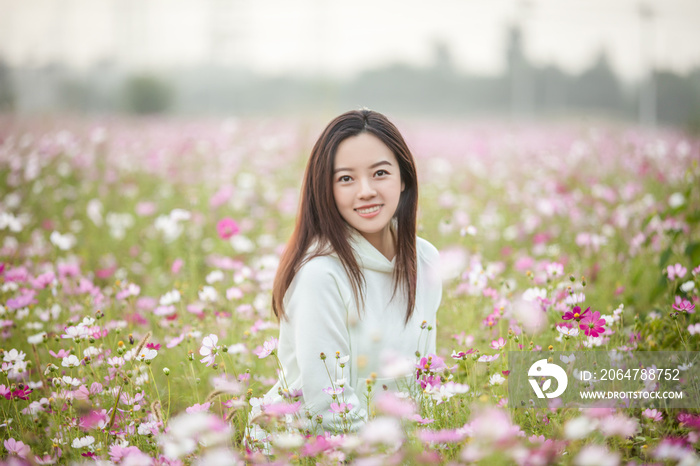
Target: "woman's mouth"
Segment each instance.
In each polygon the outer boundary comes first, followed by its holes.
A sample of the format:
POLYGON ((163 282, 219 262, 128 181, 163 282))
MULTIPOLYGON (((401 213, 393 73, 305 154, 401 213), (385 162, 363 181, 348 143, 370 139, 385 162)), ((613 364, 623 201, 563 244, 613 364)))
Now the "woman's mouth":
POLYGON ((375 205, 371 206, 354 209, 358 214, 364 218, 369 218, 373 217, 377 215, 381 209, 383 205, 375 205))

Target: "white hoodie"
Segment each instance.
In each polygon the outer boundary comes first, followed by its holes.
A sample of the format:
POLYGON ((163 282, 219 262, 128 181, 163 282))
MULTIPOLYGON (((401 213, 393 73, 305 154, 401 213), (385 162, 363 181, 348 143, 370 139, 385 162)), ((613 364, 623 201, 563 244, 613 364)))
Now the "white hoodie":
MULTIPOLYGON (((285 375, 264 397, 264 405, 280 402, 279 389, 286 387, 292 390, 303 390, 303 404, 300 413, 303 420, 307 411, 314 415, 323 415, 323 429, 333 431, 339 426, 340 417, 329 409, 333 399, 323 389, 337 385, 336 380, 345 379, 344 390, 337 401, 353 405, 347 417, 351 429, 356 429, 367 419, 367 380, 374 373, 377 377, 373 392, 381 391, 384 384, 396 390, 398 379, 412 383, 415 373, 416 351, 423 355, 436 352, 436 313, 441 300, 442 287, 438 267, 439 256, 437 249, 425 240, 417 237, 417 285, 415 311, 405 326, 406 298, 399 289, 392 300, 394 260, 390 261, 357 232, 350 237, 350 242, 365 279, 365 312, 358 313, 354 299, 350 280, 339 259, 335 253, 310 259, 298 271, 285 295, 284 307, 288 320, 281 320, 278 353, 285 375), (343 370, 339 367, 336 352, 342 357, 350 356, 343 370), (430 332, 420 327, 424 321, 434 329, 430 332), (326 355, 326 367, 320 357, 321 352, 326 355)), ((254 407, 251 418, 259 412, 259 408, 254 407)))

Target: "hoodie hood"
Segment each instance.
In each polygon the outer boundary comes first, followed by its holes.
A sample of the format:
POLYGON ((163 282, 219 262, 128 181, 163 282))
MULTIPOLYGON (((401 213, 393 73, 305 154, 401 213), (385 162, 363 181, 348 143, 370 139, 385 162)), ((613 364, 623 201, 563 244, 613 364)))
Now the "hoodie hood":
POLYGON ((393 273, 395 265, 395 259, 389 260, 360 234, 357 230, 353 230, 349 236, 349 241, 354 252, 357 261, 361 268, 372 270, 385 273, 393 273))

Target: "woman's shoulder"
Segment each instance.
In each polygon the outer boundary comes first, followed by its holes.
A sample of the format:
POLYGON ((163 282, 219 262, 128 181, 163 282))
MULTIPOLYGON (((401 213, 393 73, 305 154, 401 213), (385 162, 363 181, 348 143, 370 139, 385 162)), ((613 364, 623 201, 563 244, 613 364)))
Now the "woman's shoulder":
POLYGON ((426 240, 422 238, 417 236, 416 239, 416 244, 417 254, 418 258, 432 264, 439 262, 439 252, 436 247, 426 240))
POLYGON ((332 278, 336 279, 343 270, 342 265, 339 260, 335 255, 325 254, 320 255, 309 255, 301 264, 295 275, 295 280, 308 282, 310 283, 327 281, 332 278))

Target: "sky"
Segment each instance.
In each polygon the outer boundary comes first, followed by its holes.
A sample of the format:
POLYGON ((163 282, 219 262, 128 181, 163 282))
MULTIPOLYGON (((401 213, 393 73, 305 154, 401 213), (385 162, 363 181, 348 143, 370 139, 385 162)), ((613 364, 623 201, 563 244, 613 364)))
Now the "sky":
POLYGON ((39 66, 52 62, 83 68, 105 59, 138 69, 213 63, 244 67, 266 75, 303 74, 351 78, 363 70, 398 62, 419 66, 432 64, 435 43, 443 43, 449 48, 455 66, 462 71, 484 75, 496 75, 503 71, 508 26, 517 25, 523 29, 527 57, 539 65, 556 64, 572 74, 587 68, 605 48, 615 72, 625 80, 637 80, 650 66, 684 72, 700 64, 700 0, 431 0, 356 0, 352 2, 331 0, 0 0, 0 58, 14 66, 39 66), (640 12, 643 7, 652 14, 644 21, 640 12))

